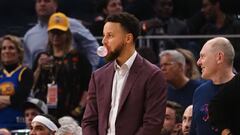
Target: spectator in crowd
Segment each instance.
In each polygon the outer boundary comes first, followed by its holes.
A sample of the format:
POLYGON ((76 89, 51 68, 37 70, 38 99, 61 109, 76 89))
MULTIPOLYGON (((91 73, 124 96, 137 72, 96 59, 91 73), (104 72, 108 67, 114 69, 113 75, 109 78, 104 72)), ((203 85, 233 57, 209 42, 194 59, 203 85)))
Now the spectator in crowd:
POLYGON ((209 103, 219 91, 220 87, 224 85, 228 82, 234 77, 233 68, 233 63, 234 55, 235 53, 232 45, 229 40, 223 37, 217 37, 207 41, 204 45, 200 53, 200 57, 197 62, 197 64, 201 67, 202 71, 201 78, 209 80, 196 89, 193 98, 193 115, 192 119, 190 135, 215 135, 219 134, 219 131, 215 130, 209 123, 209 116, 208 107, 209 103))
MULTIPOLYGON (((189 19, 188 20, 187 22, 190 34, 203 34, 201 35, 207 34, 211 35, 212 34, 216 35, 217 34, 239 34, 240 32, 240 21, 234 17, 230 15, 229 15, 223 10, 224 6, 225 6, 223 2, 225 0, 202 0, 202 8, 201 12, 198 13, 189 19)), ((236 53, 234 62, 234 66, 239 73, 240 70, 240 65, 239 61, 240 53, 240 47, 238 44, 240 43, 239 39, 235 38, 231 39, 229 39, 232 43, 236 53)), ((199 46, 200 46, 207 40, 200 40, 202 41, 198 42, 199 46)))
POLYGON ((163 34, 170 34, 174 35, 179 34, 183 34, 185 30, 186 26, 186 24, 182 21, 172 16, 173 9, 174 9, 172 0, 152 0, 152 6, 154 10, 154 18, 150 19, 151 20, 146 20, 142 22, 142 27, 141 25, 142 30, 146 32, 146 34, 162 35, 163 34))
MULTIPOLYGON (((122 0, 99 0, 99 4, 98 9, 100 14, 95 17, 94 21, 90 27, 91 32, 96 36, 102 36, 103 32, 103 28, 105 21, 106 17, 109 15, 123 12, 122 0)), ((107 61, 103 59, 105 58, 100 58, 98 68, 103 66, 107 61)), ((100 39, 99 42, 101 42, 100 39)))
POLYGON ((200 86, 201 82, 202 81, 197 80, 193 80, 186 76, 185 71, 186 65, 185 60, 186 62, 184 55, 179 52, 175 50, 164 50, 166 51, 162 51, 159 56, 160 58, 160 68, 163 73, 165 76, 169 84, 168 91, 168 100, 170 100, 179 103, 183 108, 184 109, 188 106, 192 104, 193 93, 198 86, 200 86))
POLYGON ((20 38, 17 37, 12 35, 6 35, 2 37, 0 44, 0 53, 1 51, 0 60, 3 67, 0 71, 0 127, 2 128, 6 128, 10 130, 22 128, 26 127, 25 126, 23 115, 22 111, 21 111, 23 103, 27 100, 27 96, 29 95, 31 87, 32 87, 32 82, 33 78, 32 71, 26 67, 22 66, 23 54, 23 49, 22 47, 20 38))
POLYGON ((48 113, 48 109, 46 104, 41 100, 36 98, 29 97, 23 107, 25 120, 26 125, 28 129, 30 129, 31 123, 34 117, 40 114, 46 114, 48 113))
POLYGON ((102 42, 109 52, 105 58, 112 62, 110 62, 92 74, 92 77, 89 86, 88 100, 82 123, 83 133, 85 135, 104 135, 109 134, 128 135, 139 134, 158 135, 162 127, 165 112, 166 102, 166 82, 159 68, 155 66, 140 56, 135 49, 135 45, 139 31, 139 21, 133 15, 126 13, 120 13, 118 14, 110 15, 106 20, 103 31, 104 36, 102 42))
POLYGON ((78 126, 72 125, 74 124, 70 124, 68 125, 64 125, 59 128, 55 134, 56 135, 82 135, 82 132, 80 127, 78 126))
POLYGON ((194 80, 196 79, 200 79, 201 76, 200 75, 199 69, 198 69, 196 60, 193 53, 190 51, 186 49, 181 48, 177 48, 176 50, 183 54, 185 58, 185 62, 186 64, 185 69, 185 73, 187 77, 194 80))
MULTIPOLYGON (((24 63, 26 64, 31 68, 34 61, 39 53, 43 51, 46 51, 48 42, 48 32, 47 28, 48 24, 48 21, 51 15, 57 11, 58 5, 57 0, 36 0, 35 7, 38 18, 38 23, 25 34, 24 39, 24 50, 25 48, 24 63)), ((98 45, 97 41, 96 40, 89 31, 89 30, 84 27, 81 23, 81 22, 75 19, 71 18, 69 18, 70 26, 70 30, 73 36, 73 47, 80 51, 87 57, 91 64, 94 70, 97 66, 99 61, 99 57, 97 56, 96 52, 98 45)))
MULTIPOLYGON (((173 35, 184 34, 186 30, 186 24, 182 21, 172 16, 173 8, 173 1, 171 0, 152 0, 152 6, 154 10, 154 17, 148 20, 145 20, 141 22, 141 27, 143 36, 144 35, 173 35)), ((179 44, 175 41, 171 39, 162 40, 156 39, 158 40, 152 40, 151 44, 153 47, 156 54, 160 54, 158 53, 162 51, 160 50, 171 49, 175 49, 178 45, 179 44)))
POLYGON ((185 135, 189 135, 191 125, 192 117, 192 112, 193 106, 191 105, 189 106, 188 106, 185 110, 183 114, 182 123, 182 134, 185 135))
POLYGON ((87 91, 92 69, 90 64, 87 58, 75 49, 71 48, 72 42, 72 35, 69 28, 69 22, 67 17, 63 13, 57 12, 52 15, 49 20, 48 31, 48 53, 40 53, 39 59, 36 59, 37 66, 33 66, 37 68, 33 71, 37 78, 36 86, 34 90, 33 95, 37 98, 39 98, 46 102, 51 109, 48 112, 58 118, 66 115, 70 115, 80 120, 82 116, 83 110, 85 106, 87 91), (51 95, 50 88, 55 90, 54 95, 51 95))
POLYGON ((78 124, 78 123, 73 117, 69 116, 64 116, 60 118, 59 117, 58 121, 61 126, 65 125, 69 125, 72 124, 77 126, 78 124))
POLYGON ((80 126, 78 124, 73 118, 68 116, 65 116, 59 119, 58 120, 61 126, 56 133, 56 135, 82 135, 82 130, 80 126))
POLYGON ((28 134, 30 133, 31 123, 34 117, 40 114, 46 114, 48 113, 48 109, 45 103, 42 101, 36 98, 28 97, 27 101, 24 103, 23 107, 24 117, 26 125, 26 128, 24 129, 11 130, 11 133, 14 134, 28 134))
POLYGON ((118 13, 123 12, 123 8, 121 0, 100 0, 99 5, 99 11, 101 14, 96 17, 91 27, 90 28, 90 29, 93 34, 93 35, 98 36, 102 36, 102 32, 104 24, 104 21, 108 15, 114 14, 118 13))
POLYGON ((217 94, 211 101, 209 105, 209 119, 210 123, 220 131, 222 135, 239 135, 240 133, 240 127, 239 123, 240 119, 239 113, 240 115, 240 110, 238 104, 240 101, 240 90, 239 92, 240 86, 240 74, 238 74, 234 76, 234 78, 221 88, 217 94))
POLYGON ((168 100, 167 103, 166 111, 165 116, 163 127, 161 131, 161 135, 180 135, 181 131, 181 127, 182 115, 183 109, 181 105, 175 102, 171 101, 168 100))
POLYGON ((37 115, 32 121, 31 126, 30 135, 55 135, 55 134, 59 128, 60 126, 60 125, 56 119, 56 118, 51 115, 45 114, 41 115, 37 115))
POLYGON ((240 30, 240 25, 238 21, 233 17, 229 15, 226 14, 223 10, 223 6, 224 6, 221 0, 202 0, 202 7, 201 12, 197 14, 188 20, 188 25, 190 32, 190 33, 197 34, 238 34, 240 30))

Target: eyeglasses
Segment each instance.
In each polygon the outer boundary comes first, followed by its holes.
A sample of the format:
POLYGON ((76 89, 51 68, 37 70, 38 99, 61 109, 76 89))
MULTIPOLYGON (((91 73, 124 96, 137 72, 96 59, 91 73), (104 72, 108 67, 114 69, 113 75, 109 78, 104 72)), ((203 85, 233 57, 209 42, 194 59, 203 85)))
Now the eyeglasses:
POLYGON ((162 63, 160 65, 160 68, 164 67, 168 67, 176 63, 177 62, 172 62, 174 61, 170 62, 162 63))

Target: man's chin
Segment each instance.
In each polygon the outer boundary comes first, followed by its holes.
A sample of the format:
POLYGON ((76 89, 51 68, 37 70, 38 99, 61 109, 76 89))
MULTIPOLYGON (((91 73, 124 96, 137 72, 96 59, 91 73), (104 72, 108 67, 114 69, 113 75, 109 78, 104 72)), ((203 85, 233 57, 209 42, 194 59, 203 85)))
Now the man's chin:
POLYGON ((161 135, 170 135, 171 133, 171 132, 164 128, 162 128, 160 134, 161 135))
POLYGON ((111 56, 107 56, 103 58, 106 60, 104 61, 109 62, 114 60, 117 59, 111 56))
POLYGON ((114 60, 118 58, 117 57, 120 55, 117 53, 112 53, 110 54, 105 57, 104 58, 106 62, 109 62, 114 60))

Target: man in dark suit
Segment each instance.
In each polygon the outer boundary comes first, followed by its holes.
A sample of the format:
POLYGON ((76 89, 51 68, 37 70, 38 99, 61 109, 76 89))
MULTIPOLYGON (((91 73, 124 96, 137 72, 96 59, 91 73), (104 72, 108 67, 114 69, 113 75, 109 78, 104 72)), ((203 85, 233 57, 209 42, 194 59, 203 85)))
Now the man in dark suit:
POLYGON ((133 16, 127 13, 119 13, 108 17, 104 26, 103 33, 104 36, 102 41, 103 45, 107 48, 108 52, 107 56, 105 58, 112 61, 107 64, 93 73, 89 86, 88 100, 82 123, 83 135, 159 135, 163 124, 166 106, 166 82, 159 68, 155 66, 140 56, 135 49, 135 44, 139 31, 139 21, 133 16))

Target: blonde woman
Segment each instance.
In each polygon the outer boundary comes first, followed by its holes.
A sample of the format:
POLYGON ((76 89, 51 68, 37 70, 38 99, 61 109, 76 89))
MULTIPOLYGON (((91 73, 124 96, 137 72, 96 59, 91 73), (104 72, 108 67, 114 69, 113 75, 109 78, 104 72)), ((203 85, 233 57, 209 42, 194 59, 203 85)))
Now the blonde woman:
POLYGON ((29 94, 30 90, 32 86, 32 82, 33 78, 32 73, 30 69, 21 65, 22 64, 23 56, 23 51, 20 38, 17 37, 12 35, 7 35, 3 37, 2 38, 0 44, 0 50, 1 54, 0 56, 2 67, 0 71, 0 127, 2 128, 6 128, 10 130, 23 128, 25 127, 25 123, 23 117, 23 113, 21 110, 23 104, 26 100, 29 94))
POLYGON ((60 13, 54 13, 50 18, 48 26, 48 51, 41 53, 36 60, 36 65, 37 66, 33 65, 35 69, 35 73, 36 86, 34 89, 35 97, 39 98, 46 102, 50 108, 48 112, 58 118, 66 115, 70 115, 79 120, 81 119, 81 117, 85 103, 86 96, 85 95, 88 88, 88 83, 90 79, 92 68, 87 58, 76 50, 72 50, 72 35, 69 28, 69 23, 68 19, 64 14, 59 12, 60 13), (50 90, 55 89, 54 92, 50 92, 50 90))

